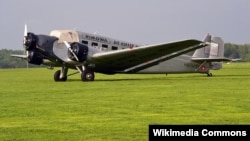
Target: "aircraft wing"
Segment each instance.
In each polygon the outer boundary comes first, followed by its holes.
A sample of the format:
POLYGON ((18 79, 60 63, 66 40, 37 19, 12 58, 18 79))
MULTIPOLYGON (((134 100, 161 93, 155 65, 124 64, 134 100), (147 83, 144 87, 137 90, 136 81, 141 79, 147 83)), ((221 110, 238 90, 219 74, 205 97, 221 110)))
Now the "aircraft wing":
POLYGON ((227 58, 193 58, 190 60, 198 62, 205 62, 203 61, 210 62, 218 62, 223 61, 227 62, 232 61, 231 59, 227 58))
POLYGON ((26 55, 18 55, 14 54, 10 56, 20 58, 24 59, 27 59, 29 57, 26 55))
POLYGON ((186 40, 168 43, 159 44, 142 46, 142 47, 129 48, 127 49, 109 52, 106 52, 96 53, 92 56, 92 60, 95 65, 97 71, 105 71, 124 72, 128 72, 138 68, 138 67, 142 67, 146 65, 148 63, 153 63, 155 62, 150 62, 155 59, 159 59, 162 57, 167 56, 167 59, 169 59, 182 54, 186 52, 194 50, 198 48, 204 47, 206 44, 201 41, 192 39, 190 40, 186 40))

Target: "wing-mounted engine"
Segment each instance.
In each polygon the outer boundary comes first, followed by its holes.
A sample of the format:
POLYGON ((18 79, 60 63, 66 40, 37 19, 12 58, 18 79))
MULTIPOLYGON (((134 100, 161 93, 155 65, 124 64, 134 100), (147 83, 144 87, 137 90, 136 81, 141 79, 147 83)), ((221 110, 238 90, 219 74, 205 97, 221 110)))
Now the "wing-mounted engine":
POLYGON ((28 55, 27 60, 30 64, 41 65, 43 63, 43 59, 40 54, 37 53, 33 51, 28 51, 28 55))
POLYGON ((42 35, 37 35, 31 32, 28 32, 27 29, 27 25, 25 25, 24 31, 24 35, 23 46, 25 50, 25 51, 29 52, 27 55, 28 58, 26 59, 30 60, 30 63, 36 64, 40 64, 40 63, 43 59, 44 58, 40 56, 48 57, 47 58, 55 57, 53 54, 53 48, 54 42, 58 40, 58 38, 54 36, 42 35))
POLYGON ((68 49, 68 57, 72 60, 82 62, 86 60, 88 55, 88 52, 89 50, 87 46, 76 42, 73 43, 69 45, 71 46, 68 49))
POLYGON ((24 37, 24 41, 23 45, 24 43, 24 48, 28 51, 30 51, 35 48, 37 41, 37 36, 33 33, 29 33, 31 32, 27 33, 28 34, 24 37))

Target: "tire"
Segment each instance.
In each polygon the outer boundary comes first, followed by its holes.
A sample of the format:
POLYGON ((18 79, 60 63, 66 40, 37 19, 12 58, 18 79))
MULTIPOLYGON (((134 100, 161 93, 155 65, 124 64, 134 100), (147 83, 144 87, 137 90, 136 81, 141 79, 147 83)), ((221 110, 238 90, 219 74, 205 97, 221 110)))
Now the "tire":
POLYGON ((95 78, 94 72, 86 70, 87 71, 84 71, 81 75, 82 82, 83 81, 94 81, 94 76, 95 78))
POLYGON ((61 70, 59 70, 55 72, 54 77, 54 81, 56 82, 60 82, 68 80, 67 79, 67 77, 60 78, 61 70))

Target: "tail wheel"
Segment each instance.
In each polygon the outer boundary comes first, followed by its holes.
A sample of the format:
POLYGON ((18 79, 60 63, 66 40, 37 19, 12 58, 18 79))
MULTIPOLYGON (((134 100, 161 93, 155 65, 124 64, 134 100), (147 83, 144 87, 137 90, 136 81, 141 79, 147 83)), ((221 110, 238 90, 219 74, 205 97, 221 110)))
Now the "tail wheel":
POLYGON ((212 77, 213 76, 212 73, 207 73, 208 78, 209 77, 212 77))
POLYGON ((59 70, 55 72, 54 77, 54 81, 58 82, 61 81, 66 81, 67 80, 67 76, 62 78, 60 78, 61 70, 59 70))
POLYGON ((83 71, 83 73, 81 75, 82 82, 83 81, 94 81, 94 76, 95 78, 94 72, 87 70, 83 71))

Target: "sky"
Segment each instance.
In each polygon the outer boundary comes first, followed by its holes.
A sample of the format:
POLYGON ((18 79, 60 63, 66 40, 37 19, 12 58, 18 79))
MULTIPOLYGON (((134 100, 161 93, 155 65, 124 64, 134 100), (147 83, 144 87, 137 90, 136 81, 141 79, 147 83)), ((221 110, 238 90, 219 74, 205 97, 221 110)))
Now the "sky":
POLYGON ((220 36, 226 42, 241 44, 250 44, 250 0, 153 0, 67 0, 1 0, 0 3, 0 33, 1 44, 0 49, 23 50, 23 44, 24 24, 26 23, 28 27, 28 31, 37 34, 49 34, 51 30, 60 29, 74 29, 85 32, 92 33, 96 33, 105 36, 117 39, 140 44, 151 44, 176 41, 187 39, 195 39, 202 40, 206 34, 210 34, 214 36, 220 36))

